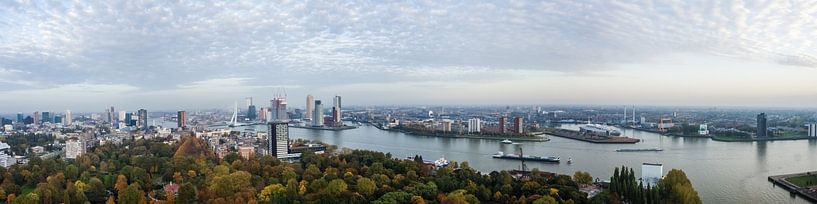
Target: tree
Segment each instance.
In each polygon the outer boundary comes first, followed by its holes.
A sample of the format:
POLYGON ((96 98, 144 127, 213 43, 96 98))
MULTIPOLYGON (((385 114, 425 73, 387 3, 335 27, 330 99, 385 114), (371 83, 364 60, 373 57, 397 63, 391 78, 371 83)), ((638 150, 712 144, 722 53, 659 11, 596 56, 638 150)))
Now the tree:
POLYGON ((128 185, 124 190, 120 191, 119 195, 117 200, 119 204, 137 204, 144 198, 140 198, 141 194, 143 193, 140 189, 139 185, 135 183, 128 185))
POLYGON ((117 191, 117 192, 121 192, 120 193, 128 187, 128 184, 127 177, 124 175, 121 174, 117 176, 117 178, 116 183, 114 187, 117 191))
POLYGON ((357 180, 357 191, 366 197, 368 197, 374 194, 374 193, 377 188, 375 182, 368 178, 362 177, 357 180))
POLYGON ((287 202, 286 193, 286 189, 280 184, 274 184, 272 185, 267 186, 259 193, 258 198, 258 200, 264 203, 285 203, 287 202))
POLYGON ((661 193, 661 197, 665 198, 665 201, 669 203, 701 203, 701 201, 688 178, 682 170, 672 169, 668 173, 663 179, 659 181, 658 186, 661 193))
POLYGON ((385 194, 378 199, 372 202, 374 204, 382 204, 401 203, 407 203, 411 201, 411 194, 405 193, 407 192, 398 191, 396 192, 389 192, 385 194))
POLYGON ((467 195, 467 191, 461 189, 450 193, 446 196, 444 198, 441 203, 442 204, 468 204, 479 203, 479 201, 474 195, 468 194, 467 195))
POLYGON ((542 197, 534 201, 533 204, 557 204, 558 202, 553 197, 547 196, 542 196, 542 197))
POLYGON ((184 183, 186 184, 181 185, 179 189, 178 196, 176 203, 184 204, 189 203, 197 203, 197 190, 195 186, 190 183, 184 183))
POLYGON ((331 194, 336 196, 339 195, 347 190, 348 186, 347 185, 343 180, 339 179, 335 179, 330 182, 327 188, 328 192, 331 194))
POLYGON ((593 180, 592 176, 588 172, 576 171, 574 174, 573 178, 575 182, 579 184, 586 185, 592 184, 593 180))

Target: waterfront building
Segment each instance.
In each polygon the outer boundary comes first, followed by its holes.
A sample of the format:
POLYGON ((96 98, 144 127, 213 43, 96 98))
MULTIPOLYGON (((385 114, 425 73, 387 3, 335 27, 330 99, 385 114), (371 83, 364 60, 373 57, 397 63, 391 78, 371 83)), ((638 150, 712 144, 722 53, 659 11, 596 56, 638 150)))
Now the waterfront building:
POLYGON ((658 163, 643 163, 642 165, 642 169, 641 173, 642 173, 641 179, 642 183, 643 181, 645 186, 649 185, 650 186, 656 186, 658 182, 663 176, 663 165, 658 163))
POLYGON ((452 122, 448 120, 443 120, 445 121, 440 122, 441 128, 442 131, 446 132, 450 132, 452 129, 452 122))
POLYGON ((811 123, 813 124, 807 124, 808 128, 808 136, 811 137, 817 137, 817 124, 811 123))
POLYGON ((468 120, 468 132, 471 133, 477 133, 481 132, 481 122, 479 118, 473 118, 468 120))
POLYGON ((342 115, 341 110, 341 96, 335 96, 333 99, 332 118, 332 125, 335 126, 342 126, 342 122, 341 119, 342 115))
POLYGON ((269 112, 269 108, 263 107, 262 107, 259 112, 258 115, 258 120, 263 121, 269 121, 267 120, 269 112))
POLYGON ((66 110, 64 125, 65 125, 69 126, 73 124, 73 116, 71 110, 66 110))
POLYGON ((288 123, 284 122, 273 122, 269 124, 269 129, 267 138, 268 146, 268 153, 275 157, 280 158, 286 157, 289 153, 289 144, 288 123))
POLYGON ((143 109, 139 109, 137 112, 137 128, 141 130, 147 130, 148 126, 147 123, 148 115, 147 110, 143 109))
POLYGON ((312 124, 313 126, 317 126, 319 127, 324 125, 324 121, 323 119, 324 117, 323 112, 323 108, 321 100, 315 100, 315 106, 314 113, 312 119, 312 124))
POLYGON ((186 129, 187 125, 186 124, 187 119, 187 115, 185 111, 178 111, 177 114, 177 127, 181 129, 186 129))
POLYGON ((767 137, 768 135, 767 118, 765 113, 761 113, 757 115, 757 128, 756 137, 767 137))
POLYGON ((521 117, 515 117, 514 120, 514 133, 520 134, 524 133, 524 129, 523 118, 521 117))
POLYGON ((506 116, 502 116, 499 121, 499 133, 506 133, 507 126, 506 128, 507 121, 507 117, 506 116))
POLYGON ((81 138, 72 137, 66 141, 65 152, 65 158, 68 159, 75 159, 85 153, 85 145, 81 138))
POLYGON ((709 135, 708 125, 706 124, 700 124, 699 127, 699 135, 706 136, 704 135, 709 135))
POLYGON ((313 96, 311 95, 307 95, 306 100, 306 107, 305 118, 309 118, 311 119, 314 113, 315 105, 315 101, 313 96))

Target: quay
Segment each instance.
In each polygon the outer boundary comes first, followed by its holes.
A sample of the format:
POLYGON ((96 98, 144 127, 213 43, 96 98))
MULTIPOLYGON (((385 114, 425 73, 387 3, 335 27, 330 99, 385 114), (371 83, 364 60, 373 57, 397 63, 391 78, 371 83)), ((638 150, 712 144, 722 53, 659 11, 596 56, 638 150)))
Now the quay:
POLYGON ((768 180, 777 186, 781 186, 792 194, 796 194, 812 202, 817 202, 817 183, 813 184, 808 187, 802 187, 791 182, 787 179, 804 176, 817 176, 817 171, 813 171, 811 172, 806 172, 802 173, 781 175, 771 176, 768 177, 768 180))
POLYGON ((331 127, 322 127, 306 126, 302 126, 292 125, 289 127, 296 128, 308 129, 317 130, 321 130, 338 131, 354 129, 358 128, 355 126, 349 126, 331 127))
POLYGON ((594 135, 582 134, 577 131, 561 129, 556 129, 546 134, 560 137, 577 140, 594 143, 615 144, 631 144, 635 143, 640 142, 640 139, 626 137, 606 136, 598 136, 594 135))

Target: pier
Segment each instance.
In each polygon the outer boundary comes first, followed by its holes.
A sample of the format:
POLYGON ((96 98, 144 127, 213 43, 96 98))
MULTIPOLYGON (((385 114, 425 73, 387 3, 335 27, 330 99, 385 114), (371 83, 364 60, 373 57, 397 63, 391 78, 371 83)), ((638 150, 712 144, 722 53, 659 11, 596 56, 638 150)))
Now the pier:
POLYGON ((817 202, 817 183, 805 186, 800 186, 788 180, 792 178, 803 177, 807 176, 816 177, 811 180, 817 180, 817 171, 812 172, 808 172, 793 174, 770 176, 768 178, 769 181, 774 183, 777 186, 781 186, 793 194, 796 194, 812 202, 817 202))

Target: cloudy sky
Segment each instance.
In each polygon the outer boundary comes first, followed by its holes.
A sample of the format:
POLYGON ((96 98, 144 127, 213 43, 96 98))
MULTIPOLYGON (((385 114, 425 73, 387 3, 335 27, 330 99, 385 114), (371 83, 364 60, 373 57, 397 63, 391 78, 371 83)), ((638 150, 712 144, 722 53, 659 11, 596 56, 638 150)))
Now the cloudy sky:
POLYGON ((572 1, 418 1, 404 2, 365 1, 127 1, 108 3, 93 1, 58 1, 48 2, 11 0, 0 3, 0 112, 71 109, 97 111, 111 105, 127 109, 225 108, 244 97, 254 96, 257 103, 267 104, 278 87, 285 87, 292 107, 303 106, 305 95, 311 93, 319 99, 330 100, 333 94, 343 95, 348 105, 387 104, 640 104, 665 105, 817 106, 817 2, 813 1, 572 1))

